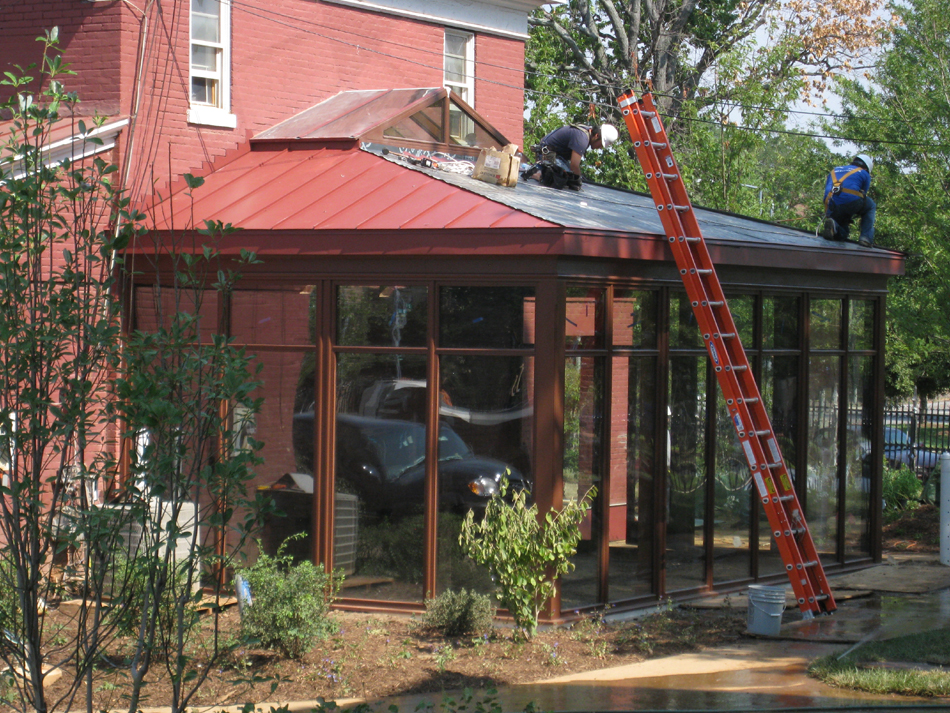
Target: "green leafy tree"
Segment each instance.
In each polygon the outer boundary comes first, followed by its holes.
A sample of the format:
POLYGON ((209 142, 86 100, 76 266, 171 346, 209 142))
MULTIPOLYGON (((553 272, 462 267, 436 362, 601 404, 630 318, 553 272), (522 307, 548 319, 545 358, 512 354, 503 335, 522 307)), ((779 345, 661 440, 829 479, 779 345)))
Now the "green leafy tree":
MULTIPOLYGON (((209 292, 229 293, 238 277, 211 245, 230 228, 216 223, 196 232, 210 245, 192 255, 173 239, 159 248, 152 262, 143 254, 136 268, 155 268, 155 330, 122 333, 119 300, 125 278, 123 252, 141 232, 140 219, 115 183, 116 167, 98 156, 52 161, 48 148, 54 131, 65 123, 87 146, 101 144, 91 126, 74 119, 78 98, 62 84, 69 73, 56 52, 56 29, 43 36, 43 64, 6 73, 1 81, 13 96, 3 108, 12 118, 10 133, 0 138, 0 480, 0 587, 3 591, 0 659, 16 672, 4 702, 22 711, 93 709, 94 669, 124 626, 134 632, 128 710, 137 710, 147 673, 155 660, 166 666, 173 682, 172 711, 182 711, 207 672, 192 663, 189 646, 194 642, 195 600, 201 583, 220 593, 225 572, 260 511, 246 493, 259 444, 236 435, 258 409, 249 357, 199 320, 201 298, 209 292), (43 614, 48 602, 66 593, 79 599, 78 614, 57 630, 43 614), (66 683, 54 701, 49 699, 48 672, 60 670, 66 683), (121 443, 132 443, 128 470, 118 467, 121 443)), ((226 650, 217 634, 204 644, 219 655, 226 650)))
POLYGON ((64 121, 91 146, 101 142, 90 134, 97 127, 73 119, 77 98, 61 82, 69 73, 54 50, 58 37, 55 29, 43 36, 43 65, 6 73, 0 81, 13 96, 3 108, 12 118, 12 128, 0 145, 0 462, 4 474, 0 490, 1 587, 13 597, 16 616, 4 616, 4 635, 0 637, 0 656, 9 667, 26 673, 13 678, 17 703, 22 710, 46 711, 73 698, 113 630, 101 599, 103 568, 85 544, 108 539, 115 534, 93 506, 97 486, 115 475, 114 451, 107 447, 114 424, 102 416, 111 397, 107 376, 120 365, 118 305, 111 299, 119 253, 136 234, 136 217, 114 185, 115 167, 100 158, 52 163, 46 153, 54 127, 64 121), (52 631, 42 613, 46 603, 58 593, 50 576, 55 560, 65 560, 67 574, 83 572, 78 587, 86 603, 66 644, 49 643, 64 638, 52 631), (76 672, 62 700, 46 700, 46 671, 55 666, 76 672), (46 79, 38 93, 28 92, 35 70, 46 79))
POLYGON ((536 504, 528 505, 526 490, 512 493, 510 505, 506 500, 506 486, 488 502, 483 519, 476 521, 474 511, 469 511, 463 524, 459 542, 464 552, 479 564, 488 567, 500 590, 500 599, 526 637, 532 639, 537 629, 539 615, 545 604, 555 594, 555 585, 551 577, 557 577, 575 569, 571 561, 581 537, 579 526, 596 492, 593 488, 580 500, 566 500, 560 512, 550 511, 540 518, 536 504))
POLYGON ((916 386, 924 400, 950 388, 950 315, 945 307, 950 301, 950 102, 950 18, 943 3, 934 0, 911 0, 893 5, 892 10, 900 21, 894 30, 888 48, 867 81, 840 81, 837 88, 843 103, 843 116, 830 126, 836 134, 852 137, 860 150, 875 158, 872 189, 879 206, 876 224, 876 244, 907 252, 906 275, 892 281, 888 320, 888 392, 893 396, 907 396, 916 386))

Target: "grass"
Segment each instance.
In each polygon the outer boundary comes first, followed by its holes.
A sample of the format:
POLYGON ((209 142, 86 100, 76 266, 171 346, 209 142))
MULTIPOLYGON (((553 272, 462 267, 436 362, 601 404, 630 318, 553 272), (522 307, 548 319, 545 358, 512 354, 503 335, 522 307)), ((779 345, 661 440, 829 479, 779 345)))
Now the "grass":
POLYGON ((930 697, 950 695, 950 671, 933 668, 950 664, 950 628, 933 631, 864 644, 843 655, 837 654, 819 658, 809 666, 808 673, 819 680, 834 686, 880 694, 885 693, 930 697))

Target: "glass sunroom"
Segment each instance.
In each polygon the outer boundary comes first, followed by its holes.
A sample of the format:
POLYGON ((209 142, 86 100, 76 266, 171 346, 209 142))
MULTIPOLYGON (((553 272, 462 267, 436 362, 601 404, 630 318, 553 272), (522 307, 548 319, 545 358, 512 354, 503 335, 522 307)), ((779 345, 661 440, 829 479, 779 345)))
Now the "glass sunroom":
MULTIPOLYGON (((255 249, 262 263, 248 268, 238 290, 208 306, 207 322, 247 347, 261 365, 263 408, 252 428, 265 445, 255 484, 273 497, 281 512, 264 531, 264 548, 275 548, 287 535, 303 532, 294 552, 345 571, 342 606, 412 610, 445 588, 490 589, 488 575, 459 554, 457 534, 464 513, 482 508, 503 476, 546 510, 597 486, 573 572, 562 579, 549 618, 607 604, 630 609, 663 597, 686 598, 786 577, 650 198, 588 184, 580 195, 526 184, 510 190, 403 161, 357 138, 271 136, 207 175, 192 193, 198 220, 212 217, 244 228, 221 244, 222 255, 255 249)), ((698 216, 826 570, 856 566, 880 559, 884 318, 887 278, 903 270, 899 254, 826 241, 802 231, 700 209, 698 216)), ((158 245, 175 230, 171 217, 152 224, 151 240, 158 245)), ((133 290, 133 305, 149 303, 151 287, 143 282, 133 290)))

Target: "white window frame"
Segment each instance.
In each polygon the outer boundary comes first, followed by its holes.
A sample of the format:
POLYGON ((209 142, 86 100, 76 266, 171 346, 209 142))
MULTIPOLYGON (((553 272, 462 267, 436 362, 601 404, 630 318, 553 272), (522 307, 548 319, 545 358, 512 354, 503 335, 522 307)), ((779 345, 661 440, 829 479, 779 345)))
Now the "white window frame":
POLYGON ((455 29, 446 28, 443 46, 443 85, 447 90, 462 89, 464 92, 456 91, 457 95, 471 107, 475 109, 475 34, 455 29), (450 56, 458 56, 448 54, 446 44, 449 37, 460 39, 464 42, 464 82, 450 81, 447 76, 447 61, 450 56))
POLYGON ((231 21, 231 0, 217 0, 220 5, 220 41, 216 43, 195 40, 192 35, 193 23, 193 5, 189 1, 189 75, 188 90, 189 106, 187 118, 189 123, 200 124, 226 128, 236 128, 237 122, 236 116, 230 112, 231 21), (194 77, 212 78, 218 82, 218 102, 214 105, 193 101, 191 93, 192 81, 194 77), (219 68, 217 72, 210 72, 196 69, 192 64, 193 45, 212 47, 218 52, 219 68))

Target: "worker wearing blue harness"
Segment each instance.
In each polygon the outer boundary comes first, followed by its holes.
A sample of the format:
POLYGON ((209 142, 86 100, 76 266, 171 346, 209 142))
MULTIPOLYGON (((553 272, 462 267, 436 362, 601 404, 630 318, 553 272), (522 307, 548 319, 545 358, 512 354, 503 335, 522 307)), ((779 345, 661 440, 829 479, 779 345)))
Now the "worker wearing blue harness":
POLYGON ((874 238, 874 224, 877 204, 867 195, 871 180, 870 173, 874 162, 867 154, 860 154, 853 159, 850 165, 835 167, 827 178, 825 189, 825 217, 822 229, 822 236, 829 240, 845 241, 848 237, 850 225, 855 215, 860 217, 859 243, 863 246, 872 246, 874 238))

